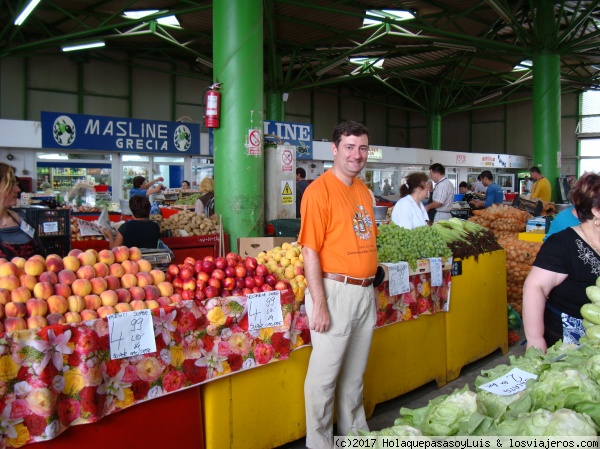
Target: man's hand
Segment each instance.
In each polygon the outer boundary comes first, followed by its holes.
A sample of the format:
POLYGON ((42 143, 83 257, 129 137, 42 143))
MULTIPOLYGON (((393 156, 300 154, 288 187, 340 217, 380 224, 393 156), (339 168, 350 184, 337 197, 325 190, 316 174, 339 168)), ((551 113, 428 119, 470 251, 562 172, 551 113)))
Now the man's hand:
POLYGON ((310 322, 310 329, 320 333, 329 330, 330 322, 330 317, 328 309, 326 303, 321 306, 317 307, 315 304, 310 322))

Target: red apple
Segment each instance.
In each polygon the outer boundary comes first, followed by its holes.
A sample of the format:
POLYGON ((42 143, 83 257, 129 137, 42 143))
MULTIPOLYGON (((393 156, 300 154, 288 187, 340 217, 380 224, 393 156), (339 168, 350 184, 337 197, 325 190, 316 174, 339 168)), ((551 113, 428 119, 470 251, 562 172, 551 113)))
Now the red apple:
POLYGON ((188 265, 192 265, 192 266, 196 263, 196 259, 190 256, 189 256, 185 258, 183 263, 188 265))
POLYGON ((203 260, 202 264, 202 268, 201 268, 203 272, 210 274, 214 271, 215 267, 214 262, 211 260, 203 260))
POLYGON ((176 293, 174 293, 174 294, 170 296, 171 302, 174 303, 179 303, 183 300, 180 294, 176 293))
POLYGON ((218 296, 219 290, 219 289, 213 286, 209 285, 204 289, 204 292, 206 296, 206 298, 213 298, 218 296))
POLYGON ((214 260, 215 266, 215 267, 219 269, 224 270, 227 265, 227 262, 225 258, 223 257, 218 257, 214 260))
POLYGON ((255 284, 257 287, 261 287, 264 283, 264 277, 261 275, 256 274, 253 276, 255 283, 255 284))
POLYGON ((266 283, 261 286, 261 291, 265 292, 268 291, 272 291, 273 289, 274 288, 270 285, 266 283))
POLYGON ((189 290, 196 290, 197 287, 196 280, 193 278, 189 279, 188 279, 183 282, 183 289, 184 291, 189 290))
POLYGON ((265 276, 270 273, 269 272, 268 267, 264 264, 259 264, 255 269, 255 273, 256 275, 265 276))
POLYGON ((231 292, 229 291, 230 290, 222 289, 219 294, 222 297, 226 297, 231 296, 231 292))
POLYGON ((252 257, 247 257, 244 259, 244 263, 247 268, 250 268, 255 269, 258 265, 256 258, 252 257))
POLYGON ((236 262, 241 260, 241 256, 238 254, 233 252, 229 252, 225 257, 228 259, 230 258, 236 261, 236 262))
POLYGON ((223 270, 225 274, 226 277, 236 277, 236 270, 235 268, 230 266, 226 266, 223 270))
POLYGON ((173 279, 176 278, 179 273, 179 269, 178 265, 174 264, 170 264, 167 269, 167 273, 172 276, 173 279))
POLYGON ((236 277, 243 278, 244 278, 247 276, 247 272, 246 267, 242 265, 239 265, 235 267, 235 269, 236 277))
POLYGON ((187 265, 184 265, 184 266, 180 268, 179 275, 179 277, 183 280, 193 279, 194 275, 194 273, 193 268, 189 268, 191 267, 187 265))
POLYGON ((207 285, 207 281, 201 280, 196 280, 196 289, 204 289, 207 285))
POLYGON ((226 277, 223 281, 223 283, 222 285, 224 290, 230 291, 231 290, 236 286, 236 282, 234 278, 230 277, 226 277))
POLYGON ((248 276, 244 279, 245 281, 245 287, 252 289, 256 284, 254 278, 250 276, 248 276))
POLYGON ((279 281, 275 284, 274 288, 277 290, 284 290, 289 288, 289 284, 283 281, 279 281))
POLYGON ((206 299, 206 296, 203 290, 201 289, 197 289, 194 293, 194 298, 195 300, 202 301, 206 299))
POLYGON ((184 290, 183 291, 181 294, 182 300, 190 300, 194 299, 195 290, 184 290))
POLYGON ((210 286, 211 286, 218 290, 222 289, 221 288, 221 282, 219 279, 211 277, 208 281, 208 284, 207 289, 209 285, 210 286))
POLYGON ((173 279, 172 283, 174 288, 184 289, 183 288, 183 281, 181 278, 177 277, 173 279))
POLYGON ((243 294, 246 296, 253 293, 252 289, 246 287, 242 289, 243 294))
POLYGON ((214 257, 212 256, 208 255, 203 258, 203 261, 209 261, 214 263, 214 257))
POLYGON ((226 259, 227 265, 228 266, 234 267, 237 263, 238 262, 237 259, 227 257, 226 259))
POLYGON ((210 277, 211 276, 207 273, 202 271, 197 274, 197 281, 202 281, 207 282, 210 277))
POLYGON ((231 291, 231 295, 234 296, 243 296, 242 290, 241 289, 236 287, 237 288, 232 289, 231 291))
POLYGON ((223 280, 225 277, 225 273, 223 270, 219 269, 216 269, 212 272, 211 277, 213 278, 220 279, 218 280, 223 280))
POLYGON ((260 293, 262 291, 261 287, 256 286, 252 288, 253 293, 260 293))
POLYGON ((251 276, 251 277, 255 275, 255 270, 251 268, 247 268, 246 272, 246 276, 251 276))
POLYGON ((194 265, 194 269, 195 273, 199 273, 202 272, 202 266, 203 262, 202 260, 198 260, 194 265))
POLYGON ((277 278, 274 274, 270 273, 264 277, 264 282, 272 287, 277 283, 277 278))

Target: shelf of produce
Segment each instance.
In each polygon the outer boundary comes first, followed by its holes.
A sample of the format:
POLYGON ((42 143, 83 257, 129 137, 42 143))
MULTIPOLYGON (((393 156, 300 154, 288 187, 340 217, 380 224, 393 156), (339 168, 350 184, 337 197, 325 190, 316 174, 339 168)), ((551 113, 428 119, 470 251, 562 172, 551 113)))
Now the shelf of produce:
POLYGON ((303 437, 306 433, 303 385, 311 351, 311 347, 304 347, 292 352, 288 360, 266 365, 204 384, 200 386, 202 402, 205 442, 205 448, 255 449, 276 447, 303 437))
POLYGON ((479 359, 499 349, 505 354, 508 350, 506 272, 505 251, 500 250, 479 255, 477 262, 473 257, 460 261, 462 265, 462 275, 453 274, 449 311, 445 315, 445 340, 447 372, 447 381, 452 381, 458 377, 463 366, 479 359))
POLYGON ((444 342, 446 334, 445 319, 446 313, 436 313, 432 315, 424 315, 414 320, 409 320, 375 329, 368 362, 364 378, 364 389, 363 393, 365 410, 367 417, 371 416, 377 404, 396 397, 435 380, 439 387, 446 384, 446 348, 444 342))
POLYGON ((109 447, 113 449, 126 449, 142 447, 181 448, 187 448, 204 449, 204 441, 200 395, 200 387, 194 387, 182 391, 151 400, 139 405, 134 406, 115 414, 106 416, 98 422, 70 427, 56 439, 35 444, 35 449, 50 449, 58 447, 62 449, 103 449, 109 447), (159 425, 153 432, 148 427, 149 423, 156 422, 157 417, 164 416, 167 411, 185 410, 185 413, 176 413, 176 419, 169 420, 168 431, 159 425))

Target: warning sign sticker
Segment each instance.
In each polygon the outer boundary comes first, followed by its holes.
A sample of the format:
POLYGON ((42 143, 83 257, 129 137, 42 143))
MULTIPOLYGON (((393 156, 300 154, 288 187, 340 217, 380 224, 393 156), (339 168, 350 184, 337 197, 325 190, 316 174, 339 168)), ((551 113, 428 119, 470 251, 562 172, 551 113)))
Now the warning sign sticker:
POLYGON ((282 163, 281 168, 282 172, 293 171, 293 154, 291 150, 289 149, 285 149, 282 153, 281 157, 281 161, 282 163))
POLYGON ((248 154, 254 156, 258 156, 262 155, 262 134, 260 130, 253 129, 249 129, 248 134, 248 141, 247 146, 248 150, 248 154))
POLYGON ((281 187, 282 185, 281 194, 281 204, 293 204, 294 194, 294 185, 292 181, 281 181, 281 187))

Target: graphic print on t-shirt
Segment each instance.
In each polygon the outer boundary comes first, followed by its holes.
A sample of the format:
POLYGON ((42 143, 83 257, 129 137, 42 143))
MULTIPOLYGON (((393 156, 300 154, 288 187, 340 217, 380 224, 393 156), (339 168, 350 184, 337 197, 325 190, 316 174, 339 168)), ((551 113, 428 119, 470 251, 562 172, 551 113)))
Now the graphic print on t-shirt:
POLYGON ((600 261, 596 253, 585 246, 582 240, 576 239, 576 244, 578 248, 578 256, 585 264, 589 264, 592 268, 591 271, 595 276, 600 276, 600 261))
POLYGON ((355 234, 361 239, 366 240, 370 239, 373 227, 373 223, 370 216, 362 205, 358 206, 359 211, 354 214, 353 221, 353 226, 355 234))

